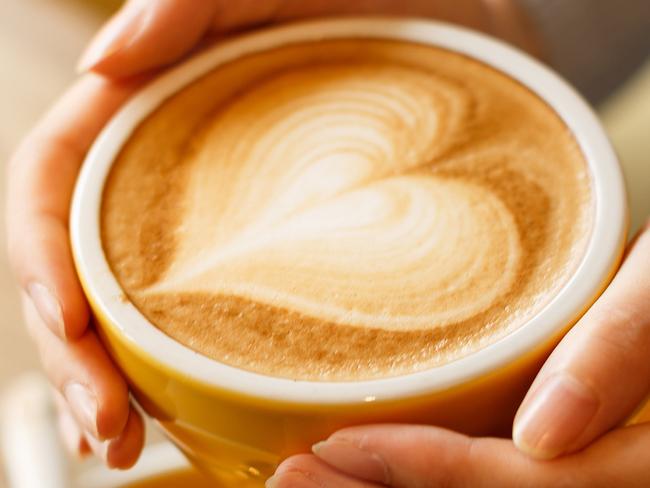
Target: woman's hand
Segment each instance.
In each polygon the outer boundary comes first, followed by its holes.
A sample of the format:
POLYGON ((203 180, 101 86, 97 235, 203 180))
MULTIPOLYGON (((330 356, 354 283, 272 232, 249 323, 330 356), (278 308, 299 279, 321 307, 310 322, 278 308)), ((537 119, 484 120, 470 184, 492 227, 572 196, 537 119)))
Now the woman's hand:
POLYGON ((391 486, 408 488, 423 487, 559 487, 644 487, 650 484, 650 424, 619 427, 647 397, 650 387, 650 222, 631 245, 623 265, 611 285, 555 350, 537 377, 519 410, 514 425, 514 441, 490 438, 473 438, 435 427, 397 425, 377 425, 344 429, 314 447, 314 455, 295 456, 282 463, 269 485, 274 488, 391 486))
POLYGON ((520 488, 524 487, 555 488, 576 488, 647 487, 650 476, 650 426, 642 425, 614 430, 581 452, 551 461, 537 461, 522 453, 509 440, 490 438, 473 438, 435 427, 400 425, 378 425, 346 429, 335 434, 322 445, 315 445, 316 455, 308 454, 294 456, 283 462, 266 486, 272 488, 378 488, 387 486, 405 488, 520 488))
POLYGON ((314 0, 310 1, 292 0, 133 0, 128 2, 97 36, 80 61, 79 70, 84 73, 21 144, 10 162, 7 214, 10 259, 22 291, 26 322, 39 350, 42 362, 55 389, 64 439, 73 451, 83 453, 91 449, 113 467, 126 468, 135 462, 143 444, 143 426, 141 416, 130 406, 127 385, 103 348, 94 331, 88 327, 89 310, 74 269, 68 239, 68 213, 74 183, 87 150, 110 117, 141 84, 137 77, 178 60, 198 45, 210 33, 222 35, 234 31, 274 22, 331 14, 396 14, 429 16, 491 32, 525 48, 532 46, 528 32, 507 0, 460 0, 455 2, 424 0, 314 0))
POLYGON ((25 315, 28 328, 38 347, 41 360, 55 390, 60 416, 60 423, 67 445, 79 452, 86 452, 90 447, 112 467, 127 467, 133 463, 143 444, 143 420, 129 404, 128 390, 125 382, 103 348, 96 334, 88 328, 89 310, 74 270, 68 239, 68 216, 70 200, 78 170, 88 148, 98 132, 112 114, 138 85, 137 81, 118 83, 109 82, 94 75, 85 75, 69 90, 22 143, 10 161, 7 212, 10 259, 21 289, 25 315))

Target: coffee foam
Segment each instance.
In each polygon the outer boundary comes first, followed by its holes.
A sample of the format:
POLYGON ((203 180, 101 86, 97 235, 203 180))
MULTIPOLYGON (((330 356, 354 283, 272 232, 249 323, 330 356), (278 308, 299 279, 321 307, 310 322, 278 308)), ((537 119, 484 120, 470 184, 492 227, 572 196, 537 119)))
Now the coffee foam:
POLYGON ((475 351, 522 325, 556 294, 572 273, 583 254, 593 212, 588 168, 568 129, 540 99, 509 78, 473 60, 440 49, 396 42, 352 40, 293 46, 252 56, 218 69, 168 101, 137 129, 117 160, 106 185, 102 215, 103 242, 110 264, 129 297, 156 326, 187 346, 225 363, 268 374, 314 380, 353 380, 402 374, 441 364, 475 351))

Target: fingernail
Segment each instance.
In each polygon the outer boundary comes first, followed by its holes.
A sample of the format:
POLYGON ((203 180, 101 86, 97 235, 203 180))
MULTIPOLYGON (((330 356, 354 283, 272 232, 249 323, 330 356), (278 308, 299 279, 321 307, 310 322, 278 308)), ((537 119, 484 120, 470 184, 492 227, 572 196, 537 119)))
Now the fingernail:
POLYGON ((84 386, 78 383, 69 383, 64 390, 64 395, 75 417, 82 425, 86 431, 90 432, 93 436, 98 438, 97 419, 97 401, 95 396, 84 386))
POLYGON ((81 430, 72 416, 67 411, 59 413, 59 427, 63 441, 68 451, 77 456, 81 456, 82 452, 83 438, 81 430))
POLYGON ((314 454, 332 466, 352 475, 368 480, 386 484, 390 484, 388 473, 387 465, 378 454, 370 452, 347 440, 332 439, 317 443, 311 447, 314 454))
POLYGON ((274 475, 272 476, 266 480, 265 484, 265 488, 278 488, 278 484, 279 478, 274 475))
POLYGON ((91 434, 87 433, 85 437, 94 455, 96 456, 105 463, 107 463, 108 455, 108 450, 110 441, 101 441, 91 434))
POLYGON ((54 295, 50 292, 48 288, 39 283, 32 283, 27 286, 27 291, 34 305, 42 319, 51 330, 62 338, 65 338, 65 328, 61 305, 54 295))
POLYGON ((77 72, 80 73, 90 70, 96 66, 102 61, 132 44, 141 31, 141 27, 145 17, 145 6, 148 4, 141 2, 137 4, 130 4, 119 12, 99 33, 91 42, 80 58, 77 64, 77 72))
POLYGON ((274 475, 267 479, 265 483, 265 488, 279 488, 283 486, 294 488, 322 488, 323 484, 320 484, 310 478, 304 473, 297 471, 291 471, 286 474, 291 477, 284 480, 287 482, 283 485, 282 485, 283 475, 274 475))
POLYGON ((548 378, 536 392, 531 400, 525 402, 515 420, 513 431, 513 440, 518 448, 531 456, 542 459, 550 459, 566 452, 585 430, 597 412, 599 405, 598 397, 592 389, 567 373, 559 373, 548 378))

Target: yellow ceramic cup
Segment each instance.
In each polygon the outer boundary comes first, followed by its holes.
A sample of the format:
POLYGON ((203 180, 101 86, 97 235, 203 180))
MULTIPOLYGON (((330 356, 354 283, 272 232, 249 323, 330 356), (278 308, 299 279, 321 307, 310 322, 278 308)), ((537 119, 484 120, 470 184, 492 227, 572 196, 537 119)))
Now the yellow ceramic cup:
POLYGON ((625 190, 617 159, 598 120, 581 98, 560 78, 528 56, 496 40, 456 27, 435 22, 407 19, 359 18, 313 21, 266 30, 225 41, 164 74, 132 99, 111 121, 91 149, 78 180, 71 213, 72 246, 78 271, 96 320, 96 326, 112 356, 127 377, 137 400, 197 466, 202 467, 225 486, 259 486, 284 456, 305 450, 341 426, 371 422, 412 422, 441 425, 473 434, 507 434, 517 407, 540 365, 560 338, 602 292, 618 266, 624 245, 627 217, 625 190), (573 132, 590 165, 596 204, 594 227, 585 257, 570 281, 544 309, 521 328, 479 352, 446 365, 410 375, 370 381, 317 383, 270 377, 238 369, 213 361, 179 344, 148 323, 124 296, 105 259, 100 241, 99 216, 102 187, 113 160, 132 131, 161 101, 218 65, 261 50, 313 40, 357 37, 389 39, 436 45, 474 57, 514 77, 546 100, 573 132))

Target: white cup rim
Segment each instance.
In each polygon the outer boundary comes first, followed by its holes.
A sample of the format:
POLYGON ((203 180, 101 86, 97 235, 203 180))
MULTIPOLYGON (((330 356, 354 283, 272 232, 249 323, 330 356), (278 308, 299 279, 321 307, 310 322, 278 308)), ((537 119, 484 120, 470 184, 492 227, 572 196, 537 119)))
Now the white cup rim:
POLYGON ((79 176, 71 211, 71 235, 73 252, 79 272, 83 276, 91 299, 129 341, 160 364, 203 384, 242 395, 276 401, 306 404, 347 404, 398 399, 440 391, 464 384, 515 361, 555 337, 589 306, 613 271, 625 242, 627 219, 627 205, 622 174, 615 154, 596 116, 583 98, 556 74, 524 53, 495 39, 463 28, 439 22, 418 19, 365 17, 308 21, 263 30, 221 43, 170 70, 134 96, 110 121, 89 151, 79 176), (583 260, 572 277, 555 298, 526 324, 489 346, 448 364, 403 376, 353 382, 316 382, 272 377, 235 368, 207 358, 175 341, 155 327, 129 302, 123 300, 123 292, 111 271, 102 250, 99 222, 102 188, 112 162, 123 144, 141 120, 170 95, 220 64, 254 52, 288 44, 338 38, 375 38, 399 40, 434 45, 464 54, 490 65, 516 79, 536 93, 555 110, 571 130, 590 164, 596 203, 593 229, 583 260))

